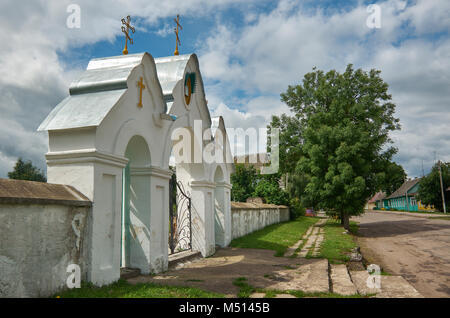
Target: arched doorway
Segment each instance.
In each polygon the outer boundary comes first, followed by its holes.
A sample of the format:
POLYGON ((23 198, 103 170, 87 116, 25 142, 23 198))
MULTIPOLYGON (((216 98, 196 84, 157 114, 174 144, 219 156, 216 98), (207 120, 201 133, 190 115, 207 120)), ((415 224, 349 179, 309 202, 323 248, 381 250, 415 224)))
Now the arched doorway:
POLYGON ((150 180, 151 176, 149 171, 151 162, 150 153, 147 143, 143 137, 136 135, 130 139, 125 152, 125 156, 129 161, 123 172, 122 205, 121 268, 137 268, 144 272, 148 272, 148 266, 150 259, 149 251, 150 251, 150 195, 151 191, 150 184, 150 180))

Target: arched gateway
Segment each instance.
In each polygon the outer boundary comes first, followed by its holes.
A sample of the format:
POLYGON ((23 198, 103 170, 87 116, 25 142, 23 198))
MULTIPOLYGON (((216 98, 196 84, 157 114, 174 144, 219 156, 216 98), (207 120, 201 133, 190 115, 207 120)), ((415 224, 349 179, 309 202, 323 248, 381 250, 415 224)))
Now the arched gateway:
POLYGON ((87 280, 99 285, 107 284, 120 278, 120 266, 138 267, 142 273, 156 273, 166 270, 168 265, 169 207, 169 183, 172 173, 168 163, 174 149, 180 150, 178 142, 190 140, 188 149, 183 149, 181 154, 185 159, 188 152, 191 160, 176 163, 176 174, 179 182, 190 196, 192 225, 192 248, 201 252, 204 257, 214 253, 216 244, 226 246, 231 241, 230 175, 233 169, 223 118, 210 118, 196 54, 166 57, 155 59, 148 53, 144 53, 91 60, 85 72, 70 87, 70 95, 54 108, 38 129, 49 131, 49 150, 46 155, 48 182, 72 185, 93 201, 89 232, 90 248, 87 280), (194 133, 193 138, 180 137, 177 128, 194 133), (210 157, 220 157, 224 160, 203 161, 202 153, 210 157))

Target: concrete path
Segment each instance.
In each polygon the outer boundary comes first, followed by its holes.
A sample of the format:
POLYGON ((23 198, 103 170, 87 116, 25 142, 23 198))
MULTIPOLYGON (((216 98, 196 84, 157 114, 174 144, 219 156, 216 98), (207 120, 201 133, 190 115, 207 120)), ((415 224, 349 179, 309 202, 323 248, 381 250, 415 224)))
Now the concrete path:
MULTIPOLYGON (((236 297, 240 289, 232 283, 238 278, 245 277, 247 284, 259 290, 249 297, 254 298, 261 298, 266 296, 265 291, 276 290, 279 298, 293 298, 289 291, 301 291, 305 293, 334 293, 346 296, 359 294, 364 295, 369 295, 377 293, 377 297, 420 297, 420 293, 400 276, 382 276, 382 289, 374 291, 366 288, 368 273, 364 271, 354 272, 349 272, 345 264, 329 264, 327 259, 297 257, 274 257, 274 251, 257 249, 224 248, 218 250, 215 255, 205 258, 191 259, 171 267, 167 272, 152 276, 143 275, 126 280, 132 284, 149 282, 163 285, 196 287, 205 290, 224 294, 228 297, 236 297)), ((318 239, 323 236, 321 225, 327 220, 321 220, 309 229, 303 239, 311 252, 318 248, 318 239)))
POLYGON ((299 241, 288 249, 284 256, 289 257, 293 257, 301 245, 302 247, 297 256, 306 257, 311 251, 311 256, 318 256, 320 252, 320 246, 324 238, 324 232, 322 227, 325 223, 327 219, 321 219, 316 223, 310 227, 309 227, 307 231, 299 241))
POLYGON ((351 277, 353 282, 356 287, 359 294, 361 295, 376 294, 374 297, 379 298, 422 298, 423 296, 410 284, 401 276, 385 276, 383 275, 379 276, 380 280, 380 288, 373 287, 369 287, 367 283, 368 279, 370 275, 367 271, 351 271, 351 277))
POLYGON ((290 258, 274 256, 274 251, 269 250, 257 249, 224 248, 219 250, 212 256, 207 258, 195 259, 171 269, 166 272, 154 276, 144 275, 126 280, 133 284, 150 282, 164 285, 197 287, 204 290, 221 293, 234 298, 240 290, 232 284, 236 278, 243 277, 247 278, 247 283, 252 286, 264 289, 299 290, 311 292, 316 291, 329 292, 328 271, 328 261, 323 259, 290 258))
POLYGON ((365 258, 371 263, 377 264, 390 274, 403 276, 418 291, 426 297, 450 297, 450 220, 434 219, 396 214, 399 212, 382 213, 378 212, 368 212, 361 216, 352 219, 360 223, 358 243, 365 258))
POLYGON ((393 211, 373 210, 367 210, 367 212, 380 214, 384 214, 402 216, 412 217, 429 218, 436 218, 448 216, 450 217, 450 213, 444 214, 429 213, 423 212, 418 213, 412 212, 393 211))
POLYGON ((331 272, 330 273, 330 278, 332 283, 331 286, 332 292, 343 295, 353 295, 358 294, 357 288, 350 277, 346 264, 331 264, 330 267, 331 272))

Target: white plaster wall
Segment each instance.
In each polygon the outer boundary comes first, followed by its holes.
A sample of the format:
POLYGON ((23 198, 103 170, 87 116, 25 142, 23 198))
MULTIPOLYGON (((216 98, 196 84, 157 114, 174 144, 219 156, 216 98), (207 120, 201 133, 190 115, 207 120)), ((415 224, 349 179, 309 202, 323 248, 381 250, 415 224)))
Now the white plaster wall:
MULTIPOLYGON (((148 146, 151 158, 150 189, 142 189, 137 178, 135 186, 148 194, 150 209, 150 224, 133 219, 137 231, 135 251, 136 266, 144 273, 157 273, 167 269, 168 258, 169 184, 170 173, 168 167, 172 143, 170 139, 172 131, 177 127, 193 127, 195 119, 202 120, 202 131, 211 126, 211 121, 204 94, 197 59, 192 57, 184 71, 196 72, 199 80, 190 104, 186 107, 184 100, 183 77, 173 89, 174 102, 170 113, 177 116, 176 121, 162 120, 160 115, 166 112, 165 106, 153 59, 150 55, 146 55, 142 63, 131 72, 127 80, 128 89, 97 128, 72 129, 65 131, 49 131, 48 176, 49 182, 72 185, 93 201, 89 233, 92 244, 89 255, 90 263, 87 279, 97 285, 103 285, 116 281, 120 274, 120 258, 122 187, 122 170, 127 162, 125 155, 126 148, 131 138, 137 135, 143 137, 148 146), (143 108, 137 107, 139 92, 137 83, 142 75, 146 87, 142 92, 143 108)), ((199 182, 191 189, 192 195, 193 226, 197 226, 193 246, 205 256, 213 254, 215 249, 214 224, 214 184, 210 178, 215 165, 194 164, 190 166, 180 178, 187 184, 192 185, 191 181, 199 182)), ((224 222, 226 227, 224 243, 226 246, 231 240, 231 212, 225 214, 224 222)), ((230 165, 223 165, 225 181, 229 183, 229 176, 232 169, 230 165)), ((225 211, 230 211, 229 189, 225 189, 224 198, 228 198, 224 206, 225 211)), ((145 203, 139 201, 139 209, 143 211, 145 203)))
POLYGON ((130 231, 131 235, 129 244, 130 252, 129 250, 130 255, 128 267, 141 269, 141 273, 145 274, 149 274, 150 252, 150 228, 151 224, 150 220, 151 216, 151 203, 150 176, 146 174, 137 174, 132 168, 131 173, 130 210, 130 231))
POLYGON ((80 265, 82 281, 86 279, 88 242, 87 236, 90 208, 59 205, 15 204, 0 204, 0 297, 43 297, 50 296, 66 286, 66 281, 70 274, 66 272, 68 264, 76 264, 80 265))
POLYGON ((284 207, 262 208, 241 208, 231 207, 231 233, 232 239, 238 238, 258 230, 262 229, 267 226, 273 224, 288 221, 289 219, 289 209, 284 207))
POLYGON ((151 197, 150 202, 151 206, 150 219, 150 256, 149 273, 158 273, 167 270, 168 266, 168 247, 169 225, 169 181, 171 176, 171 172, 163 169, 153 169, 151 180, 151 197))

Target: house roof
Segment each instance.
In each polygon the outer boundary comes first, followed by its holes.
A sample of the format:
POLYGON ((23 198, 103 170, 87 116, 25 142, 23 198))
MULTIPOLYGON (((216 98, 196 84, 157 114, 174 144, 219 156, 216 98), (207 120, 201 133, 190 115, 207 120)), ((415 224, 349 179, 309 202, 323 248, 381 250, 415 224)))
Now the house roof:
MULTIPOLYGON (((144 62, 144 57, 148 56, 156 68, 157 84, 161 90, 166 106, 166 113, 170 113, 173 102, 173 89, 178 82, 183 79, 187 65, 191 59, 198 69, 198 57, 194 54, 164 57, 153 59, 149 53, 139 53, 134 54, 92 59, 89 63, 87 68, 78 79, 71 83, 68 96, 55 107, 39 127, 37 131, 68 129, 86 127, 98 127, 128 88, 127 80, 133 70, 144 62)), ((198 75, 199 87, 205 96, 202 78, 198 75)), ((209 111, 207 111, 209 122, 210 118, 209 111)))
POLYGON ((421 179, 422 178, 416 178, 414 179, 406 180, 400 187, 389 196, 386 198, 389 199, 394 198, 402 196, 405 196, 408 190, 409 190, 418 183, 421 179))
POLYGON ((386 197, 386 193, 381 191, 377 192, 368 202, 370 203, 374 203, 385 198, 386 197))
POLYGON ((134 54, 92 59, 89 63, 86 70, 78 79, 71 83, 69 90, 70 95, 57 105, 39 127, 37 131, 50 130, 55 130, 99 126, 104 119, 127 89, 127 80, 133 69, 142 63, 145 55, 151 56, 147 53, 134 54))

